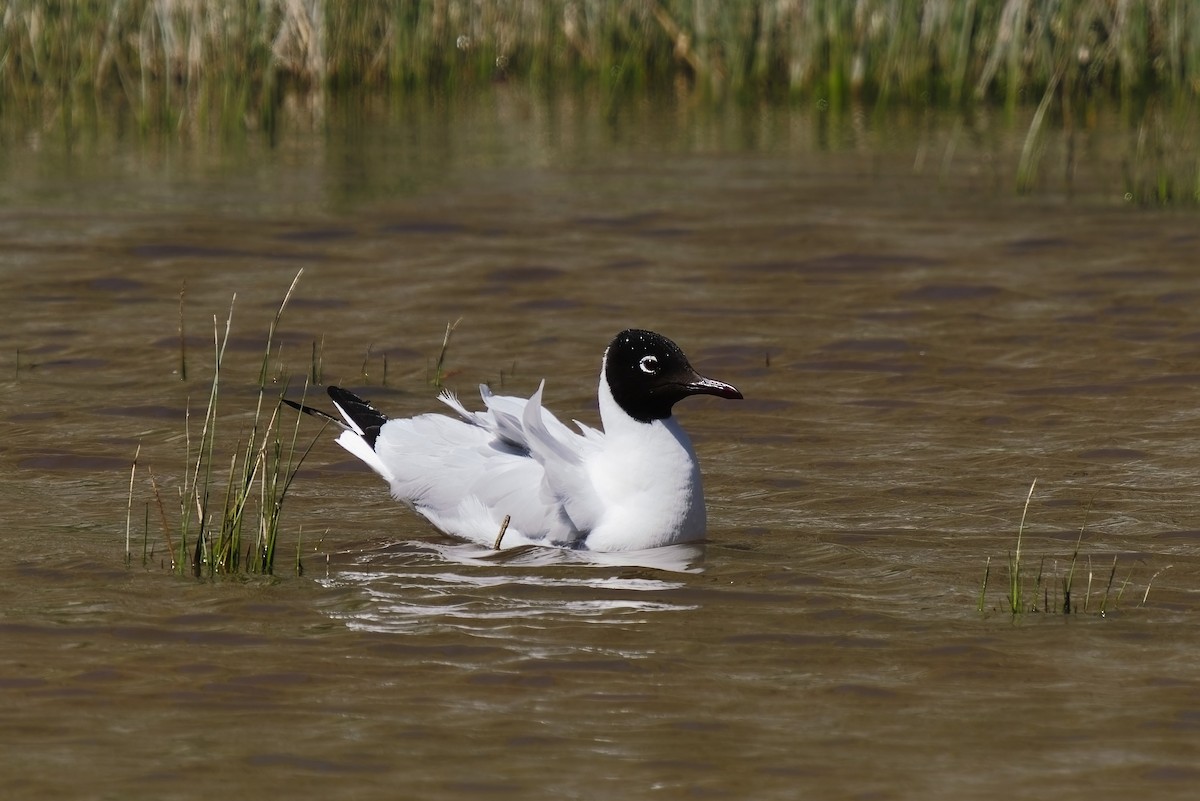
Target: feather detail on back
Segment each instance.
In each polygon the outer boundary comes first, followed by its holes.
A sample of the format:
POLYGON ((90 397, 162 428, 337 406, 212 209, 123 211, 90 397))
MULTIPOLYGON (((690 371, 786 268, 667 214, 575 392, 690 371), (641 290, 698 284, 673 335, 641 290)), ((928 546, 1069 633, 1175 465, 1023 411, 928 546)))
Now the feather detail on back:
POLYGON ((605 510, 586 468, 585 457, 599 448, 596 442, 573 432, 542 407, 543 381, 525 405, 522 414, 522 422, 531 457, 543 465, 545 487, 576 528, 589 533, 605 510))
POLYGON ((603 510, 585 469, 585 457, 597 449, 604 435, 593 429, 579 435, 541 407, 541 386, 531 399, 493 395, 485 385, 479 389, 487 411, 469 411, 452 392, 443 392, 440 398, 462 421, 436 413, 386 421, 380 428, 373 450, 355 431, 344 431, 337 441, 390 482, 393 496, 415 508, 446 533, 492 545, 505 515, 510 518, 505 545, 527 542, 570 544, 583 540, 603 510))

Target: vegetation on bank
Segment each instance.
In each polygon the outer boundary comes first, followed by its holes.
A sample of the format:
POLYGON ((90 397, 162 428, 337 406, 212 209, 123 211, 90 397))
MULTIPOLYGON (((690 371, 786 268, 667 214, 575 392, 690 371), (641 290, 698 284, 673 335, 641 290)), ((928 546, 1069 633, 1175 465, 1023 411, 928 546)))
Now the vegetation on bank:
POLYGON ((984 101, 1035 104, 1049 91, 1068 104, 1108 98, 1129 104, 1156 95, 1195 97, 1200 91, 1200 6, 1187 0, 856 0, 427 0, 351 3, 322 0, 114 0, 8 0, 0 14, 0 101, 4 106, 71 105, 123 102, 144 115, 169 117, 203 94, 217 110, 270 115, 287 87, 320 96, 347 90, 452 90, 509 78, 554 88, 593 84, 618 92, 684 85, 708 97, 817 97, 835 105, 855 96, 874 102, 920 102, 949 106, 984 101))
POLYGON ((1181 0, 539 0, 417 0, 341 3, 328 0, 9 0, 0 7, 0 118, 12 125, 61 130, 69 140, 82 130, 243 134, 252 129, 273 138, 286 118, 323 120, 327 111, 353 106, 345 100, 367 96, 468 94, 504 81, 546 92, 585 92, 614 114, 626 100, 669 93, 695 104, 792 102, 834 119, 908 108, 957 111, 969 120, 979 107, 1001 107, 1009 124, 1027 126, 1013 180, 1017 191, 1034 191, 1040 183, 1048 134, 1062 133, 1068 173, 1078 152, 1074 134, 1114 120, 1130 135, 1119 178, 1126 200, 1142 203, 1200 203, 1200 4, 1181 0))

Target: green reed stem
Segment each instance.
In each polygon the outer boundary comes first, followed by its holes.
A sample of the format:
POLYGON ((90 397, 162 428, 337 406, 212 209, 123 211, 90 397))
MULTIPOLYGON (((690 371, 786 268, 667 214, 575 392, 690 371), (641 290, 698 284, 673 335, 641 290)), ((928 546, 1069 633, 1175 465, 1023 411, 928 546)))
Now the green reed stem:
POLYGON ((1024 606, 1022 594, 1022 567, 1021 554, 1023 539, 1023 533, 1027 517, 1028 509, 1037 481, 1036 477, 1031 484, 1026 498, 1018 531, 1015 551, 1009 555, 1009 588, 1010 610, 1015 615, 1024 611, 1024 606))

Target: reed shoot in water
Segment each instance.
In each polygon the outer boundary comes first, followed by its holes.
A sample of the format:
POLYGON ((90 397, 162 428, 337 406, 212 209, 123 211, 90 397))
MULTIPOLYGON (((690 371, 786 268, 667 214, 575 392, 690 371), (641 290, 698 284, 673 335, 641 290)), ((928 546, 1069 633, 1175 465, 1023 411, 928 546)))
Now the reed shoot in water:
POLYGON ((439 390, 443 388, 445 379, 447 376, 444 369, 446 359, 452 335, 458 326, 463 321, 461 317, 452 323, 448 323, 446 329, 441 347, 429 382, 434 388, 439 390))
MULTIPOLYGON (((1041 557, 1037 573, 1032 580, 1032 588, 1028 588, 1026 528, 1029 507, 1037 482, 1036 478, 1031 484, 1025 500, 1014 549, 1007 554, 1008 573, 1007 592, 1002 609, 1015 618, 1020 615, 1030 613, 1088 614, 1091 610, 1092 585, 1095 577, 1091 557, 1087 556, 1088 569, 1082 609, 1075 588, 1076 571, 1080 566, 1081 545, 1087 521, 1081 526, 1065 574, 1060 577, 1057 560, 1051 562, 1054 581, 1050 581, 1046 568, 1046 556, 1041 557), (1058 598, 1059 587, 1062 591, 1062 598, 1058 598)), ((1132 581, 1132 574, 1127 574, 1119 584, 1116 577, 1119 557, 1114 555, 1109 574, 1097 613, 1102 617, 1118 608, 1126 590, 1132 581)), ((990 556, 985 559, 984 575, 976 605, 978 612, 986 612, 991 560, 990 556)), ((1170 568, 1169 564, 1155 572, 1149 581, 1138 606, 1145 606, 1152 583, 1161 573, 1170 568)))
POLYGON ((139 442, 134 454, 131 470, 127 508, 127 515, 125 541, 125 556, 126 566, 131 565, 131 525, 134 491, 138 460, 141 450, 141 443, 139 442))
POLYGON ((1009 556, 1009 593, 1010 611, 1015 615, 1025 610, 1022 595, 1022 574, 1021 553, 1024 530, 1030 502, 1037 482, 1036 477, 1031 484, 1025 502, 1017 534, 1015 550, 1009 556))

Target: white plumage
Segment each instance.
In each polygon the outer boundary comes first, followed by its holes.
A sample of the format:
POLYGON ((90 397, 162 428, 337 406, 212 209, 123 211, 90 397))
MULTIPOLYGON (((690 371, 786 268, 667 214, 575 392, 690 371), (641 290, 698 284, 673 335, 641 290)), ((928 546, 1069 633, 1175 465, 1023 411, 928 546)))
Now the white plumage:
MULTIPOLYGON (((389 420, 348 391, 333 387, 328 390, 345 422, 337 443, 366 463, 389 483, 393 496, 411 506, 444 533, 492 546, 506 517, 510 519, 502 541, 504 547, 533 544, 606 551, 642 549, 696 540, 705 536, 706 515, 699 468, 689 438, 670 413, 673 402, 692 394, 713 394, 729 398, 742 397, 733 386, 698 376, 673 342, 650 331, 625 331, 605 351, 598 392, 603 432, 577 422, 578 432, 564 424, 541 405, 544 381, 530 398, 493 395, 486 386, 479 387, 485 411, 469 411, 451 392, 439 398, 457 413, 457 418, 436 414, 389 420)), ((303 411, 328 417, 325 413, 292 403, 303 411)))

